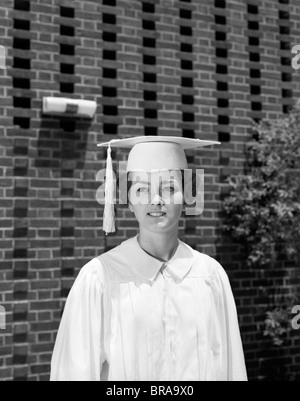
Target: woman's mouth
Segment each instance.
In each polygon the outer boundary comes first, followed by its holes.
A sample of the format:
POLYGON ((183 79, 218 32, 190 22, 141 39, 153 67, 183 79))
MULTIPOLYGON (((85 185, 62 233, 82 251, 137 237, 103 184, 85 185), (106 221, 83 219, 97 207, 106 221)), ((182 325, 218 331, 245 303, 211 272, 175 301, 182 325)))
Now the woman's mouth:
POLYGON ((158 218, 162 217, 166 215, 166 213, 161 212, 157 212, 155 213, 148 213, 148 215, 154 218, 158 218))

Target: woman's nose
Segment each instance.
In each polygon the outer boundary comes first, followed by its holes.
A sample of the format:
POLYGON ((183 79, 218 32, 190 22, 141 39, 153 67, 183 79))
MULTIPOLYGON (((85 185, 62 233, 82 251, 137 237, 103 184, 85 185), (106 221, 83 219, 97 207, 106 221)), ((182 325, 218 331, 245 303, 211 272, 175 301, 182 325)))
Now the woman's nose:
POLYGON ((163 199, 160 195, 161 194, 155 193, 157 194, 152 194, 151 204, 154 205, 159 205, 164 204, 164 200, 163 199))

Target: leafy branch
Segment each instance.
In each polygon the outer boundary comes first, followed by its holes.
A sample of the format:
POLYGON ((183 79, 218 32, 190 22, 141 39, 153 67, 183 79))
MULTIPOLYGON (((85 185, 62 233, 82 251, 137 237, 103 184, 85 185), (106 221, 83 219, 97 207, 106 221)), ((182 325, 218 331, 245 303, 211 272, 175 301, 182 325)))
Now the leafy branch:
POLYGON ((249 266, 257 265, 262 266, 271 264, 276 256, 275 249, 280 246, 290 260, 299 261, 300 251, 300 108, 300 101, 295 108, 287 117, 272 121, 265 120, 253 127, 256 140, 252 140, 247 146, 247 163, 245 173, 237 176, 231 176, 228 180, 231 190, 229 197, 225 199, 224 205, 226 217, 225 222, 225 229, 235 239, 246 246, 248 257, 247 262, 249 266))

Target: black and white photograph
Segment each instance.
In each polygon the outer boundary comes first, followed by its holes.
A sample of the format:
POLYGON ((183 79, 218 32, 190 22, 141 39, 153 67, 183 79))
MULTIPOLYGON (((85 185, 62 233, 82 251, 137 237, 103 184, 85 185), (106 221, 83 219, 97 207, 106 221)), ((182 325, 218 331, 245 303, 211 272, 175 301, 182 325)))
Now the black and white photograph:
POLYGON ((281 382, 300 381, 300 0, 0 0, 0 378, 0 382, 29 381, 59 382, 70 381, 102 382, 99 396, 112 397, 151 398, 157 396, 202 396, 198 382, 281 382))

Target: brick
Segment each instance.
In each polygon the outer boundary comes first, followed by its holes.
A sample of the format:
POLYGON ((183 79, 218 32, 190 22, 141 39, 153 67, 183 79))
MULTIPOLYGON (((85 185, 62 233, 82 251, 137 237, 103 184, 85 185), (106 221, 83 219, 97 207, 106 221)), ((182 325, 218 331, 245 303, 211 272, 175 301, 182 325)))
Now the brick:
POLYGON ((5 381, 11 379, 12 375, 12 370, 9 366, 8 368, 4 367, 5 368, 0 367, 0 377, 1 381, 5 381))
POLYGON ((18 378, 22 379, 22 381, 26 379, 28 374, 28 368, 27 366, 24 366, 20 367, 14 367, 13 374, 14 380, 18 380, 18 378))

